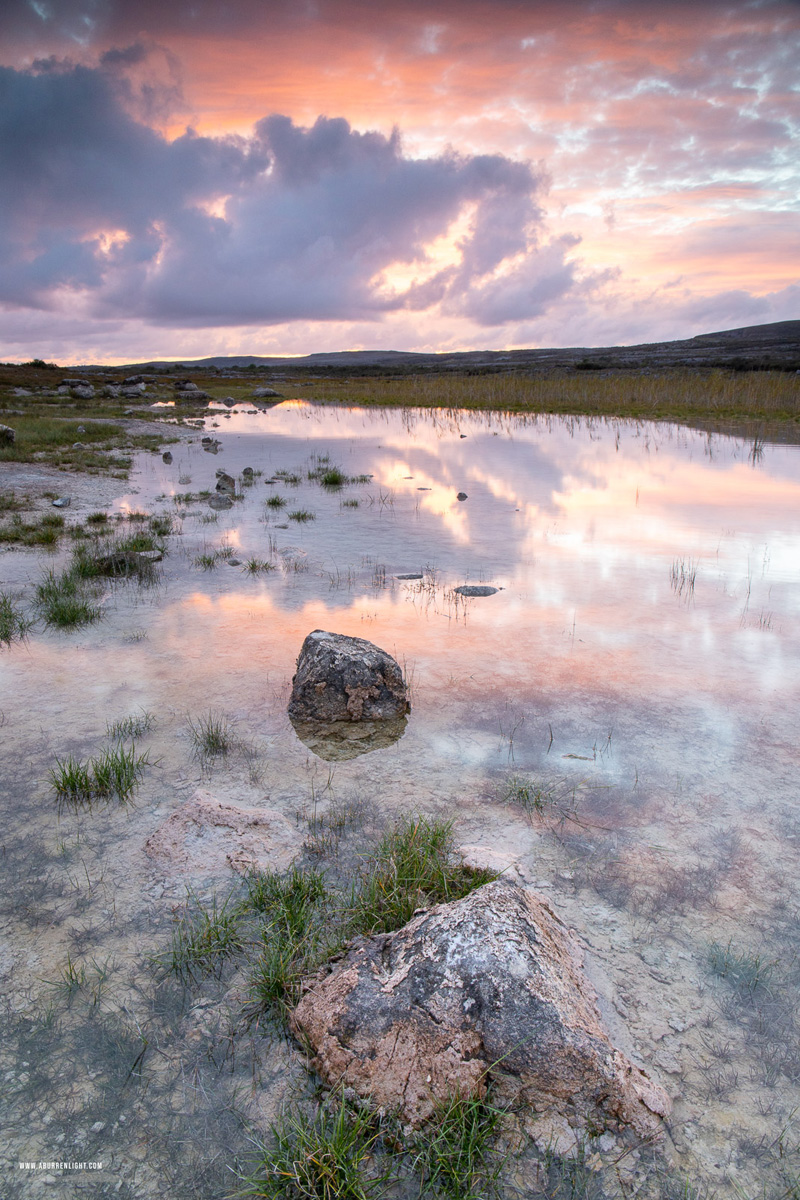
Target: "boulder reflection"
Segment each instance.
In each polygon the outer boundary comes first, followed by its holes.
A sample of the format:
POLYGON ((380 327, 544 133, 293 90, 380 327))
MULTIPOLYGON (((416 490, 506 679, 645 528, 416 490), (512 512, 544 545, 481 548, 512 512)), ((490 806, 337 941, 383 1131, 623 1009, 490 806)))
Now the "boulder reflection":
POLYGON ((310 722, 290 721, 298 737, 314 754, 326 761, 339 762, 351 760, 374 750, 387 748, 399 740, 405 732, 408 719, 404 716, 393 720, 373 721, 310 722))

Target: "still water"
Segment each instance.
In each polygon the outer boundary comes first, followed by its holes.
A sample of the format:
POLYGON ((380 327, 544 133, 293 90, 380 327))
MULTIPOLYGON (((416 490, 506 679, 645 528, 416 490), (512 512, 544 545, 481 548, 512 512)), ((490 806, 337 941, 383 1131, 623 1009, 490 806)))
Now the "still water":
MULTIPOLYGON (((800 1172, 793 1112, 800 1099, 800 1030, 795 1017, 800 929, 797 891, 800 638, 800 450, 658 424, 452 412, 366 410, 293 401, 257 413, 246 406, 211 412, 194 439, 172 446, 173 462, 142 455, 113 511, 171 512, 176 522, 158 586, 108 588, 100 624, 69 635, 40 629, 0 655, 9 897, 2 964, 9 1005, 19 1053, 5 1052, 14 1102, 13 1157, 105 1157, 108 1194, 149 1195, 171 1159, 180 1162, 181 1195, 225 1195, 194 1132, 200 1126, 225 1157, 237 1134, 214 1124, 218 1090, 256 1075, 207 1078, 209 1053, 187 1083, 188 1012, 153 999, 145 958, 169 938, 171 913, 190 888, 218 886, 220 879, 166 870, 142 851, 146 839, 200 785, 224 801, 282 812, 303 838, 310 812, 356 796, 378 822, 411 810, 455 818, 459 842, 543 892, 588 947, 588 965, 614 1039, 668 1089, 675 1105, 666 1152, 678 1178, 725 1196, 785 1196, 800 1172), (367 638, 397 657, 411 686, 411 718, 399 741, 361 754, 315 753, 299 740, 285 713, 294 663, 304 636, 316 627, 367 638), (136 804, 123 812, 56 815, 47 775, 57 756, 95 754, 110 722, 143 710, 153 715, 150 769, 136 804), (66 962, 109 963, 107 991, 88 1016, 47 1006, 66 962), (114 1076, 112 1045, 150 1021, 164 1042, 149 1091, 114 1076), (241 752, 210 770, 193 755, 190 723, 211 710, 232 722, 241 752), (88 1084, 74 1063, 101 1008, 110 1049, 88 1084), (197 494, 213 490, 219 468, 236 478, 240 496, 229 510, 215 511, 197 494), (40 1061, 43 1046, 67 1046, 60 1088, 40 1061), (319 477, 335 467, 354 482, 326 488, 319 477), (490 584, 495 594, 465 599, 455 588, 490 584), (203 448, 201 435, 219 439, 215 453, 203 448)), ((259 1066, 258 1104, 267 1116, 302 1073, 288 1047, 252 1049, 259 1066)), ((31 590, 43 570, 40 558, 16 551, 0 558, 3 586, 31 590)), ((619 1170, 602 1176, 608 1195, 626 1194, 619 1170)), ((60 1176, 47 1194, 72 1187, 60 1176)))

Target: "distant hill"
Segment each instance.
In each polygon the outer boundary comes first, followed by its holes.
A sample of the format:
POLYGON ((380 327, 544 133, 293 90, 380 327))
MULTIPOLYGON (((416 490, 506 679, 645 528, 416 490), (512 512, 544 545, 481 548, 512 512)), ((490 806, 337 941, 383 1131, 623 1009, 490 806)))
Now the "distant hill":
MULTIPOLYGON (((581 369, 585 370, 704 367, 800 369, 800 319, 709 333, 678 341, 623 346, 430 353, 372 350, 316 353, 301 357, 223 356, 181 360, 180 366, 190 369, 242 370, 252 367, 271 371, 310 372, 406 372, 426 370, 440 371, 581 369)), ((175 369, 178 364, 164 360, 128 364, 125 369, 130 371, 175 369)))

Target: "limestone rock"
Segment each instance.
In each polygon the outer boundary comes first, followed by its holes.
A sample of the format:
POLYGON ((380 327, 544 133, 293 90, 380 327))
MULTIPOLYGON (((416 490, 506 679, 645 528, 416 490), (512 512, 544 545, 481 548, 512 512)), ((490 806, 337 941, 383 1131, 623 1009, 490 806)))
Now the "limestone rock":
POLYGON ((579 1129, 589 1121, 593 1128, 631 1126, 641 1136, 653 1135, 672 1106, 664 1090, 612 1045, 602 1025, 595 993, 583 971, 580 947, 544 899, 504 878, 477 889, 464 899, 423 911, 397 932, 354 940, 343 958, 314 977, 291 1016, 292 1030, 314 1050, 313 1067, 331 1084, 341 1083, 417 1126, 431 1115, 435 1103, 455 1090, 479 1096, 492 1078, 498 1100, 564 1118, 579 1129))
POLYGON ((215 876, 230 868, 244 874, 252 869, 280 871, 286 870, 300 847, 300 834, 282 814, 268 809, 252 809, 221 802, 204 789, 200 789, 184 803, 149 837, 144 847, 147 854, 175 872, 192 876, 202 875, 215 876))
POLYGON ((235 496, 236 486, 235 479, 223 470, 217 470, 217 477, 216 490, 219 494, 231 496, 235 496))
POLYGON ((411 710, 401 669, 391 656, 367 640, 315 629, 305 638, 299 655, 288 712, 293 722, 328 722, 369 720, 374 721, 395 720, 411 710))

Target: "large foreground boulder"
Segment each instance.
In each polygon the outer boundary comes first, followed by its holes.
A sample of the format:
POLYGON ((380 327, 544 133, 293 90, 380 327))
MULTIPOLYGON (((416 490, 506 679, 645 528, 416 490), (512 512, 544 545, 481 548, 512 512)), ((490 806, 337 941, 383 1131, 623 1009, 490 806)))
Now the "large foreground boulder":
POLYGON ((425 910, 397 932, 356 939, 341 959, 314 978, 290 1017, 293 1032, 314 1050, 313 1066, 332 1086, 340 1083, 417 1126, 432 1114, 435 1103, 456 1091, 470 1096, 483 1094, 490 1078, 500 1101, 527 1105, 537 1113, 558 1114, 574 1125, 618 1129, 630 1125, 641 1137, 653 1134, 672 1107, 666 1093, 612 1044, 601 1022, 596 995, 583 971, 580 947, 545 900, 508 880, 500 879, 475 890, 462 900, 425 910))
POLYGON ((315 629, 306 637, 299 655, 288 712, 292 722, 386 721, 401 718, 411 709, 400 666, 390 655, 367 640, 315 629))

